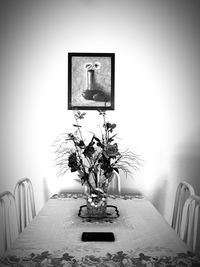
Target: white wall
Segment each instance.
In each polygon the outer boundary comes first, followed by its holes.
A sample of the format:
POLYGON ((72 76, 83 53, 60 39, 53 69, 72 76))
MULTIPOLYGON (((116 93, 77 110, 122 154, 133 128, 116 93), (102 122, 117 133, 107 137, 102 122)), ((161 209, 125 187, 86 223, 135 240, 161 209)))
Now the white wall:
MULTIPOLYGON (((181 0, 173 1, 100 0, 42 1, 1 0, 0 5, 0 85, 0 143, 1 147, 0 152, 1 163, 0 170, 0 191, 13 189, 17 180, 25 176, 32 178, 35 190, 37 210, 39 210, 50 195, 63 188, 74 189, 77 185, 70 173, 64 177, 56 177, 57 170, 54 166, 54 149, 51 145, 59 133, 71 129, 72 119, 72 112, 67 110, 67 52, 114 52, 116 57, 115 76, 115 111, 107 112, 110 120, 117 123, 117 129, 124 145, 130 147, 145 160, 145 166, 133 178, 125 180, 124 189, 139 189, 152 201, 169 222, 170 221, 175 189, 180 180, 186 180, 193 184, 198 194, 200 194, 199 175, 200 167, 200 123, 199 119, 200 95, 199 86, 200 82, 199 23, 199 6, 196 0, 185 1, 181 0)), ((95 110, 87 113, 88 125, 96 118, 95 110)))

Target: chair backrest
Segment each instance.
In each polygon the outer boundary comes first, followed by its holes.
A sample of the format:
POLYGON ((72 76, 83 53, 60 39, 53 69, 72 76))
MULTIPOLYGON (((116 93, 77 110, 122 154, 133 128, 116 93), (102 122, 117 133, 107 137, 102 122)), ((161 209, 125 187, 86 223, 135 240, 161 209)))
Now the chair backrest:
MULTIPOLYGON (((112 176, 108 179, 111 181, 109 181, 110 183, 108 189, 108 193, 112 193, 112 194, 114 193, 120 195, 121 191, 121 188, 120 177, 119 173, 114 170, 113 169, 113 173, 112 176)), ((88 186, 86 186, 88 185, 84 186, 84 193, 87 193, 88 191, 88 186)))
POLYGON ((180 236, 182 239, 189 247, 192 251, 192 252, 196 253, 197 240, 198 232, 198 227, 200 227, 199 213, 200 205, 200 197, 196 195, 191 195, 186 201, 183 208, 182 218, 181 223, 180 232, 180 236))
POLYGON ((19 226, 20 232, 24 230, 24 229, 31 221, 35 216, 36 215, 35 204, 33 187, 30 179, 28 178, 24 178, 20 180, 19 180, 16 185, 14 190, 14 194, 16 202, 18 212, 18 216, 19 226))
POLYGON ((180 236, 180 228, 182 216, 183 207, 187 198, 191 195, 193 195, 195 194, 194 189, 190 184, 184 181, 183 181, 179 183, 176 193, 175 201, 174 206, 172 221, 172 225, 171 225, 179 236, 180 236))
POLYGON ((120 177, 119 173, 114 170, 113 173, 113 174, 111 178, 112 179, 109 186, 108 192, 110 193, 114 193, 120 195, 121 193, 121 184, 120 177))
POLYGON ((18 219, 16 205, 14 196, 11 192, 7 191, 5 191, 0 194, 0 255, 2 256, 6 250, 10 247, 14 240, 18 237, 19 231, 18 219))

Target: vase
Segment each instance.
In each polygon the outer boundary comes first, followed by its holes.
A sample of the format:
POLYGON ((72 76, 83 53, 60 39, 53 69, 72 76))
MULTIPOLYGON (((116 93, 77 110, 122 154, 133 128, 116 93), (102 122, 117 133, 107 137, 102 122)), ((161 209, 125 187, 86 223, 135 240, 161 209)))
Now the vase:
POLYGON ((99 218, 103 218, 106 216, 107 202, 107 194, 100 189, 98 188, 96 188, 92 193, 87 195, 87 200, 86 198, 87 204, 87 213, 89 217, 99 218))

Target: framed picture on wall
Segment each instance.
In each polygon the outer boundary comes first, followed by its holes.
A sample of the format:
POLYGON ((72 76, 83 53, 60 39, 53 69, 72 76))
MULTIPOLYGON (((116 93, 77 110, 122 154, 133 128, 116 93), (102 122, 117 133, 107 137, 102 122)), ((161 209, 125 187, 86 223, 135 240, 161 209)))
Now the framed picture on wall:
POLYGON ((101 109, 104 110, 114 110, 114 80, 115 54, 113 53, 68 53, 68 109, 91 110, 101 109))

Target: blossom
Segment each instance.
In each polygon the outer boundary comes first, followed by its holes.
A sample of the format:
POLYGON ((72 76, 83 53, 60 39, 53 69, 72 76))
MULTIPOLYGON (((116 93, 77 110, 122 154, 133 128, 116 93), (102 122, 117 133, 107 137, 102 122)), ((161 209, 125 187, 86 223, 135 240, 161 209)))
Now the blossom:
POLYGON ((83 154, 87 157, 91 158, 95 151, 94 146, 93 148, 93 143, 89 143, 89 145, 85 147, 84 152, 83 150, 83 154))
POLYGON ((78 164, 77 160, 76 153, 73 153, 69 155, 68 160, 68 165, 70 168, 72 173, 73 172, 74 172, 78 170, 78 164))
POLYGON ((103 154, 104 154, 106 158, 112 158, 118 156, 116 155, 120 155, 119 150, 118 152, 118 147, 117 143, 112 144, 114 145, 109 144, 106 146, 103 152, 103 154))

